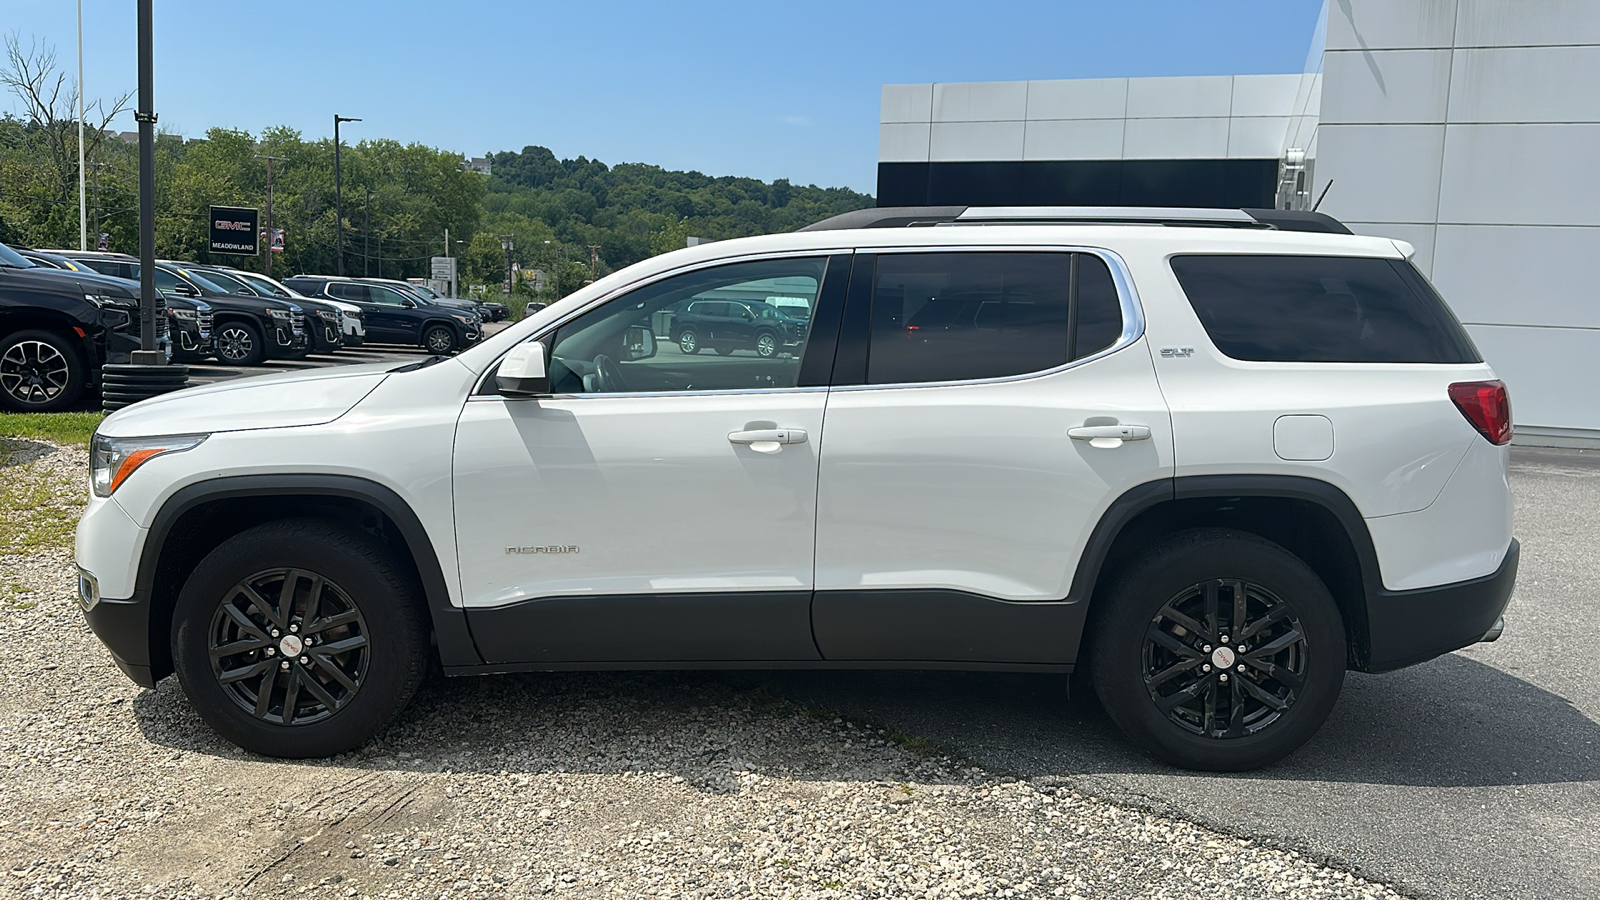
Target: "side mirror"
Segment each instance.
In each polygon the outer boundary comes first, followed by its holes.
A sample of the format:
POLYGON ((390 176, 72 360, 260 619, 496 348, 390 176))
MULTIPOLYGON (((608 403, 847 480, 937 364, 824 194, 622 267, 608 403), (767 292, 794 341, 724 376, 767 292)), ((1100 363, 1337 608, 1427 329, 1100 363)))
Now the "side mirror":
POLYGON ((624 339, 624 355, 628 361, 633 361, 650 358, 656 355, 656 342, 653 332, 646 326, 632 326, 627 329, 624 339))
POLYGON ((545 348, 542 342, 535 341, 520 344, 513 348, 501 362, 496 374, 496 385, 501 393, 508 396, 530 396, 549 393, 550 385, 545 356, 545 348))
POLYGON ((198 290, 188 283, 180 281, 175 286, 173 292, 183 297, 192 298, 199 296, 198 290))
POLYGON ((419 304, 416 301, 409 298, 402 298, 401 303, 402 307, 410 309, 417 308, 419 304))

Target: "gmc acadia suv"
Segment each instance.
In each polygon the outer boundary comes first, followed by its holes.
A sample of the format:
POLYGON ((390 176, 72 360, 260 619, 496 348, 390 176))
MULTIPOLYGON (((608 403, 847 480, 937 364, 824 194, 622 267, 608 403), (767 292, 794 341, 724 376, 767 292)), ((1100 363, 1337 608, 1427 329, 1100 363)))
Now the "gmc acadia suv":
POLYGON ((1518 561, 1506 473, 1512 424, 1506 390, 1397 240, 1355 236, 1327 216, 1274 210, 865 209, 788 234, 719 242, 656 257, 604 278, 455 357, 263 377, 195 388, 136 404, 105 419, 92 445, 92 496, 77 533, 81 604, 120 668, 145 687, 174 671, 200 715, 226 738, 260 753, 303 758, 357 747, 402 711, 433 659, 451 674, 610 668, 951 668, 1089 674, 1109 714, 1134 741, 1171 764, 1215 771, 1275 762, 1308 740, 1330 713, 1348 669, 1381 673, 1499 636, 1518 561), (656 337, 654 314, 704 298, 759 294, 809 295, 812 327, 793 355, 692 356, 656 337))

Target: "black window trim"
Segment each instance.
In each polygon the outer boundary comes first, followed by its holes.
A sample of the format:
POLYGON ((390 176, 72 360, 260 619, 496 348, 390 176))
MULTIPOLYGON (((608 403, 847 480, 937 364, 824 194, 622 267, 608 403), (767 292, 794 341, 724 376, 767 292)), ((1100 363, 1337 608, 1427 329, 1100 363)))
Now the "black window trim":
POLYGON ((896 390, 1008 383, 1052 376, 1119 352, 1142 338, 1145 332, 1145 320, 1139 298, 1126 262, 1115 252, 1105 248, 1074 245, 981 245, 857 247, 857 260, 845 309, 845 319, 839 339, 839 349, 830 389, 838 391, 896 390), (993 253, 1033 252, 1061 254, 1088 254, 1100 258, 1110 271, 1123 316, 1123 332, 1115 342, 1102 350, 1047 369, 1013 375, 974 379, 882 384, 866 384, 867 349, 870 345, 870 305, 877 259, 885 255, 976 252, 993 253))

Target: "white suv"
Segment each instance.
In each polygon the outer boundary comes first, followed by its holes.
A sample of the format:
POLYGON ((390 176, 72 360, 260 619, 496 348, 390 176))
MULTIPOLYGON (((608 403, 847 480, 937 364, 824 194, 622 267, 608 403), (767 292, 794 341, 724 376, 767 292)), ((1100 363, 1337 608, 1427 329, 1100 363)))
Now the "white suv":
POLYGON ((128 675, 146 687, 175 671, 198 712, 224 737, 260 753, 301 758, 357 747, 404 707, 433 659, 448 673, 644 668, 950 668, 1065 673, 1084 665, 1109 713, 1137 743, 1178 766, 1231 771, 1273 762, 1307 741, 1331 711, 1347 669, 1386 671, 1498 636, 1518 561, 1506 475, 1511 425, 1506 391, 1398 241, 1353 235, 1328 217, 1264 210, 951 209, 863 210, 794 233, 712 243, 651 259, 605 278, 453 358, 251 378, 142 401, 105 419, 93 443, 92 497, 77 534, 86 617, 128 675), (814 314, 794 354, 686 354, 669 341, 671 312, 694 299, 806 295, 814 314))

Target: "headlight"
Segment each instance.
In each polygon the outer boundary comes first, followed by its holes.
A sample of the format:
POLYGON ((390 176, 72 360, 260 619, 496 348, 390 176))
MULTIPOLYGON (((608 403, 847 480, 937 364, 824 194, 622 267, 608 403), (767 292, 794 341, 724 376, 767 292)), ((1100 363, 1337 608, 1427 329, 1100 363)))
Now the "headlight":
POLYGON ((122 297, 104 294, 85 294, 85 299, 92 304, 101 308, 107 307, 134 308, 138 306, 138 299, 130 297, 122 297))
POLYGON ((168 307, 168 314, 174 318, 187 321, 197 321, 198 317, 197 311, 193 310, 172 308, 168 307))
POLYGON ((472 324, 474 320, 473 318, 467 315, 453 315, 451 316, 464 324, 472 324))
POLYGON ((320 318, 337 321, 341 315, 336 311, 324 310, 318 310, 317 314, 320 318))
POLYGON ((268 313, 272 318, 284 321, 287 321, 291 319, 291 314, 288 310, 273 309, 269 309, 268 313))
POLYGON ((199 434, 138 438, 111 438, 96 434, 93 439, 91 451, 91 487, 95 496, 108 497, 140 466, 159 455, 188 450, 198 446, 209 435, 199 434))

